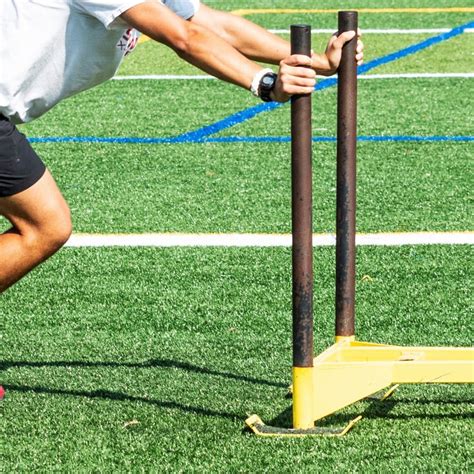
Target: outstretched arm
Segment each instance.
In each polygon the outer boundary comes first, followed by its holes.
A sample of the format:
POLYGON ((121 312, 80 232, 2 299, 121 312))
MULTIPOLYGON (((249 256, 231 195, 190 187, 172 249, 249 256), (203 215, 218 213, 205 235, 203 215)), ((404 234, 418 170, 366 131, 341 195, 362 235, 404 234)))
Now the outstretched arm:
POLYGON ((212 31, 247 57, 253 60, 273 64, 277 64, 284 58, 290 56, 290 44, 281 38, 269 32, 258 25, 238 16, 225 12, 213 9, 201 3, 199 9, 193 18, 192 16, 191 22, 203 26, 212 31))
MULTIPOLYGON (((279 64, 281 60, 290 55, 290 43, 271 33, 259 26, 241 17, 225 12, 215 10, 201 3, 199 10, 191 21, 196 24, 203 26, 217 34, 248 58, 272 64, 279 64)), ((334 35, 330 38, 328 45, 324 54, 312 53, 312 67, 318 74, 325 75, 335 74, 340 61, 342 46, 355 36, 355 32, 346 32, 338 37, 334 35)), ((360 65, 363 60, 363 43, 358 39, 356 60, 360 65)))
MULTIPOLYGON (((261 71, 262 67, 248 58, 233 45, 204 25, 194 21, 184 21, 168 8, 157 1, 148 1, 137 5, 124 12, 121 16, 128 24, 155 40, 165 44, 173 49, 183 59, 214 76, 245 88, 249 89, 255 75, 261 71)), ((288 100, 292 94, 307 94, 312 92, 315 84, 314 71, 303 66, 310 66, 311 60, 307 56, 289 55, 282 57, 279 77, 272 98, 282 102, 288 100)))

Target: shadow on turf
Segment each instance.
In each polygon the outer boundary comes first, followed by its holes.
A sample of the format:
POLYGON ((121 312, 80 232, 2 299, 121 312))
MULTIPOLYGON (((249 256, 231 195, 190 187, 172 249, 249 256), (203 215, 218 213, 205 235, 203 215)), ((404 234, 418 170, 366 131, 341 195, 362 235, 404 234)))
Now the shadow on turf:
MULTIPOLYGON (((13 368, 21 368, 60 367, 69 368, 73 367, 86 368, 130 368, 139 369, 162 368, 172 368, 200 374, 216 376, 243 382, 280 388, 287 388, 286 384, 279 383, 268 380, 255 378, 207 368, 185 362, 166 359, 154 359, 142 362, 117 362, 93 361, 0 361, 0 370, 5 370, 13 368)), ((175 409, 189 413, 230 419, 234 421, 242 420, 246 415, 217 411, 194 406, 190 406, 172 401, 166 401, 131 395, 124 393, 105 390, 86 391, 74 390, 55 389, 42 386, 27 386, 11 384, 4 384, 4 388, 8 391, 13 391, 25 393, 29 392, 45 394, 73 396, 121 401, 140 402, 158 406, 162 408, 175 409)))
MULTIPOLYGON (((144 369, 151 368, 173 368, 201 374, 221 377, 239 381, 279 388, 287 388, 286 384, 206 368, 185 362, 163 359, 154 359, 142 362, 71 361, 0 361, 0 370, 25 367, 33 368, 38 367, 60 367, 99 368, 103 367, 144 369)), ((345 425, 357 415, 361 413, 364 419, 378 419, 382 418, 395 420, 419 418, 430 419, 457 418, 471 418, 473 413, 454 413, 432 414, 421 413, 413 414, 390 414, 393 408, 400 404, 429 405, 433 404, 450 405, 460 405, 469 403, 465 400, 401 399, 391 398, 385 401, 373 400, 366 400, 362 403, 371 404, 360 412, 355 412, 336 414, 319 421, 318 426, 334 426, 345 425)), ((119 401, 139 402, 157 406, 166 409, 176 409, 187 413, 231 419, 233 421, 241 420, 246 415, 219 411, 192 406, 170 401, 166 401, 131 395, 124 393, 105 390, 86 391, 76 390, 55 389, 42 386, 29 386, 10 384, 3 385, 7 391, 28 392, 57 395, 74 396, 119 401)), ((290 428, 292 424, 292 410, 291 406, 268 423, 269 425, 290 428)))
MULTIPOLYGON (((399 399, 391 398, 384 401, 367 399, 360 402, 362 405, 360 411, 356 411, 357 405, 351 407, 349 411, 332 415, 318 421, 316 426, 331 428, 345 426, 358 415, 362 415, 362 419, 381 419, 406 420, 418 418, 429 419, 471 419, 474 414, 473 412, 457 413, 428 414, 424 413, 409 414, 403 413, 391 414, 390 412, 398 405, 402 406, 411 405, 426 405, 439 404, 444 406, 451 405, 464 405, 469 402, 465 400, 427 400, 399 399)), ((290 406, 283 412, 269 422, 269 426, 275 426, 285 428, 291 428, 292 424, 292 407, 290 406)))
POLYGON ((250 377, 243 375, 206 368, 185 362, 166 359, 152 359, 144 362, 116 362, 94 361, 48 361, 0 361, 0 370, 5 370, 15 367, 71 367, 92 368, 101 367, 146 369, 149 368, 173 368, 201 374, 217 376, 230 379, 261 385, 265 385, 278 388, 287 388, 289 384, 285 384, 263 379, 250 377))
POLYGON ((214 417, 227 418, 236 421, 242 419, 242 415, 206 409, 199 407, 186 405, 171 401, 156 400, 144 397, 130 395, 125 393, 102 390, 90 391, 70 390, 56 389, 40 386, 26 386, 10 384, 5 384, 4 387, 7 393, 13 391, 25 393, 29 392, 53 395, 62 395, 83 397, 92 399, 96 398, 100 399, 118 401, 139 402, 157 406, 161 408, 170 409, 176 409, 188 413, 214 417))

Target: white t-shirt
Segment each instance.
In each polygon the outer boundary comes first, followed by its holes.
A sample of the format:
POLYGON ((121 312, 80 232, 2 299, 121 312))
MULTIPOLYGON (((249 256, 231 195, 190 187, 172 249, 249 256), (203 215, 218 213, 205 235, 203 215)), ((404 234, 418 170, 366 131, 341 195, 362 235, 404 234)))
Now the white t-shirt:
MULTIPOLYGON (((133 50, 137 43, 139 33, 125 24, 119 17, 122 12, 146 0, 0 0, 0 113, 15 123, 28 122, 42 115, 61 100, 106 81, 115 74, 124 56, 133 50)), ((186 20, 197 11, 199 0, 161 0, 165 4, 186 20)))

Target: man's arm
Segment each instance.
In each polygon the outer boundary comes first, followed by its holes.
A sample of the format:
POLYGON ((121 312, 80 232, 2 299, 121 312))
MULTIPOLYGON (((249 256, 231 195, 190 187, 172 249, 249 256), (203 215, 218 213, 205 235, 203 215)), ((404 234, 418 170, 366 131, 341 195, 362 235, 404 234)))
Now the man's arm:
MULTIPOLYGON (((279 64, 281 60, 290 55, 290 43, 259 26, 239 16, 213 9, 201 3, 198 11, 191 21, 209 29, 218 35, 248 58, 272 64, 279 64)), ((312 67, 319 75, 330 75, 335 73, 340 61, 342 46, 355 36, 355 32, 346 32, 338 37, 332 35, 324 54, 312 53, 312 67)), ((358 39, 356 60, 360 65, 363 60, 363 43, 358 39)))
POLYGON ((203 26, 212 31, 222 38, 247 57, 253 60, 273 64, 278 64, 284 58, 290 56, 290 44, 281 38, 269 32, 258 25, 238 16, 225 12, 213 9, 201 3, 197 12, 193 18, 192 16, 191 22, 203 26))
MULTIPOLYGON (((128 24, 155 40, 165 44, 174 50, 181 58, 214 76, 245 88, 249 89, 255 75, 261 71, 262 67, 246 57, 231 44, 208 28, 196 22, 185 21, 159 2, 149 1, 137 5, 124 12, 121 16, 128 24)), ((307 94, 312 92, 315 84, 314 73, 311 69, 302 66, 308 66, 312 63, 309 57, 299 55, 287 56, 280 64, 280 72, 276 86, 273 92, 273 98, 278 101, 287 101, 292 94, 307 94)))

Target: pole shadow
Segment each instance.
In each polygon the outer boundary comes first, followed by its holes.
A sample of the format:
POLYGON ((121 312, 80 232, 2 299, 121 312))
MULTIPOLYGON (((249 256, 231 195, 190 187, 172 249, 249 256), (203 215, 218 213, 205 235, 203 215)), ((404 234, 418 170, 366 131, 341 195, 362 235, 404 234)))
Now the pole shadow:
MULTIPOLYGON (((389 419, 390 420, 411 420, 416 419, 431 420, 454 419, 472 419, 474 415, 474 411, 467 411, 463 413, 457 413, 449 410, 450 407, 455 407, 459 405, 467 405, 471 401, 459 399, 411 399, 405 398, 397 399, 393 397, 383 401, 367 398, 355 403, 351 408, 342 413, 335 413, 315 422, 318 426, 325 427, 344 426, 360 414, 363 420, 389 419), (441 405, 446 413, 437 413, 433 414, 421 413, 391 413, 397 406, 406 407, 410 405, 417 406, 421 405, 424 406, 435 404, 441 405), (365 403, 369 403, 369 406, 358 411, 357 407, 360 402, 365 403)), ((267 423, 272 426, 276 426, 284 428, 292 428, 292 405, 267 423)))
POLYGON ((239 374, 207 368, 186 362, 167 359, 149 359, 151 360, 140 362, 122 362, 100 361, 0 361, 0 370, 7 370, 13 368, 20 368, 25 367, 29 368, 42 367, 60 367, 101 368, 101 367, 142 369, 155 368, 167 368, 178 369, 199 374, 210 375, 238 381, 243 382, 279 388, 288 388, 287 384, 277 382, 265 379, 257 378, 239 374))
POLYGON ((11 384, 4 385, 6 392, 11 391, 25 393, 31 392, 39 394, 59 395, 70 396, 83 397, 91 399, 96 399, 131 402, 139 402, 155 406, 166 409, 173 409, 182 411, 186 413, 197 415, 229 419, 233 421, 237 421, 242 419, 244 415, 242 414, 219 411, 203 408, 196 406, 187 405, 172 401, 160 400, 137 396, 130 395, 125 393, 106 390, 83 391, 79 390, 73 390, 57 389, 41 386, 30 386, 11 384))
MULTIPOLYGON (((192 373, 207 375, 252 384, 277 388, 286 388, 288 385, 270 380, 251 377, 245 375, 212 369, 185 362, 168 359, 152 359, 140 362, 89 361, 69 361, 65 360, 51 361, 0 361, 0 371, 18 368, 112 368, 142 369, 177 369, 192 373)), ((243 420, 247 413, 234 413, 209 409, 168 400, 151 399, 143 396, 136 396, 125 393, 105 389, 91 390, 73 390, 53 388, 41 385, 33 386, 34 385, 3 384, 6 391, 25 393, 31 392, 41 394, 59 395, 128 402, 140 402, 166 409, 175 409, 186 413, 198 415, 223 418, 235 421, 243 420)))

